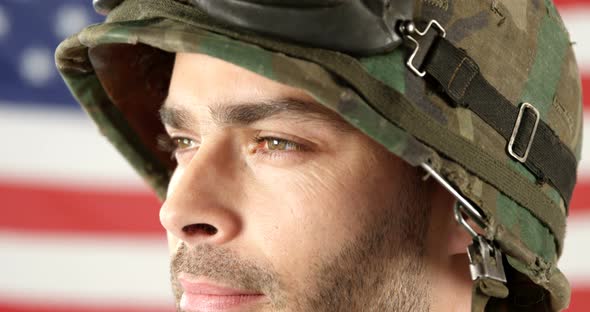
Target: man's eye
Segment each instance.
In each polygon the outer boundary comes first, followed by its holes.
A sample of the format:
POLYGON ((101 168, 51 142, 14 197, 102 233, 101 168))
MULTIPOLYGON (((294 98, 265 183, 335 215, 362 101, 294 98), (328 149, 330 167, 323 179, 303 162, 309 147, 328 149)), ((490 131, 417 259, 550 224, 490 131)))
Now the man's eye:
POLYGON ((261 137, 256 139, 258 143, 260 148, 266 149, 270 151, 297 151, 302 149, 302 146, 300 144, 287 140, 279 138, 273 137, 261 137))
POLYGON ((174 137, 176 138, 172 138, 172 142, 175 148, 175 151, 181 150, 193 147, 195 146, 195 142, 192 140, 188 138, 182 137, 174 137))
POLYGON ((185 137, 172 137, 167 134, 162 134, 157 137, 157 143, 159 150, 166 152, 170 154, 171 159, 178 160, 178 158, 182 153, 191 149, 199 147, 199 142, 189 138, 185 137))

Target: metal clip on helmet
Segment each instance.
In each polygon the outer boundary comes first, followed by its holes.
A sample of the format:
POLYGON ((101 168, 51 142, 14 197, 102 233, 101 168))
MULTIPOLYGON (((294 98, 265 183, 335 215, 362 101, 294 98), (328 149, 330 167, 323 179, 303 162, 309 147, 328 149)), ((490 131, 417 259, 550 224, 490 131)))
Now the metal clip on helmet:
POLYGON ((57 66, 71 91, 104 133, 163 199, 173 165, 167 155, 157 149, 156 136, 164 132, 155 114, 167 92, 175 51, 209 54, 285 84, 301 88, 410 164, 422 167, 456 197, 455 218, 474 238, 468 252, 473 280, 473 311, 559 311, 568 306, 570 294, 569 284, 556 265, 563 246, 566 219, 580 157, 582 117, 580 83, 569 37, 554 6, 548 1, 519 3, 482 1, 296 0, 93 0, 96 10, 108 16, 103 24, 91 26, 60 44, 56 53, 57 66), (470 219, 484 231, 480 235, 465 220, 470 219))

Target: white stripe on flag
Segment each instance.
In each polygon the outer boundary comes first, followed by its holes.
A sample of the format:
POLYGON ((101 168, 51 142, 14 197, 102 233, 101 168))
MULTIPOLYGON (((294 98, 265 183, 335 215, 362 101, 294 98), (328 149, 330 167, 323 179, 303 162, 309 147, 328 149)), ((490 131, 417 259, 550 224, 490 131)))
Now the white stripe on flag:
POLYGON ((590 112, 584 112, 583 130, 582 134, 583 136, 582 141, 583 139, 582 146, 582 157, 579 163, 578 168, 578 182, 586 181, 590 179, 590 112))
POLYGON ((71 109, 36 107, 29 105, 18 106, 0 102, 0 141, 4 148, 0 156, 0 176, 8 180, 41 182, 92 188, 108 188, 115 191, 119 189, 126 191, 145 187, 140 178, 99 132, 90 119, 83 112, 71 109))
MULTIPOLYGON (((87 306, 100 305, 105 302, 112 304, 135 306, 155 306, 170 307, 173 302, 168 277, 169 258, 165 240, 156 238, 151 239, 109 236, 105 235, 97 236, 15 233, 5 231, 0 233, 0 258, 2 262, 0 269, 0 300, 20 301, 59 304, 77 304, 87 306)), ((590 256, 590 249, 582 247, 590 245, 590 214, 570 219, 564 253, 559 266, 574 285, 587 286, 590 279, 590 266, 586 263, 590 256)))
MULTIPOLYGON (((125 161, 98 131, 89 118, 79 111, 36 108, 36 109, 20 109, 0 103, 0 142, 8 149, 0 155, 0 177, 23 181, 46 182, 51 184, 72 185, 76 187, 103 188, 126 191, 137 189, 147 189, 139 177, 125 161)), ((590 127, 586 126, 583 133, 582 158, 579 167, 579 181, 590 179, 590 127)), ((584 113, 584 125, 590 125, 590 113, 584 113)))
POLYGON ((590 255, 590 249, 587 247, 590 246, 590 212, 583 214, 579 214, 574 217, 568 218, 567 231, 563 254, 558 264, 559 267, 568 278, 574 287, 578 285, 588 287, 590 286, 590 267, 589 263, 590 255))
POLYGON ((590 26, 590 8, 587 4, 583 6, 573 6, 560 10, 560 14, 570 34, 570 40, 574 43, 573 47, 577 58, 578 64, 580 67, 580 72, 590 72, 590 42, 589 38, 590 26))
POLYGON ((166 242, 163 238, 159 239, 119 237, 103 235, 99 236, 67 235, 24 233, 14 233, 3 231, 0 235, 0 301, 5 302, 9 301, 46 304, 92 306, 98 306, 107 304, 122 307, 149 307, 160 306, 168 309, 174 305, 169 279, 169 260, 166 242))

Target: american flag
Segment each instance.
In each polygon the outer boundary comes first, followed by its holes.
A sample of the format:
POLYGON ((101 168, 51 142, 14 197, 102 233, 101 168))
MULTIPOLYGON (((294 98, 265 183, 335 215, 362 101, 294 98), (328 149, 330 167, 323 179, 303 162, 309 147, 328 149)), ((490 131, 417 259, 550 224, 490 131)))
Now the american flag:
MULTIPOLYGON (((103 138, 71 97, 54 67, 53 52, 59 41, 89 24, 99 22, 103 19, 92 11, 91 0, 0 0, 0 206, 0 311, 7 312, 51 311, 55 312, 104 311, 111 312, 172 311, 174 307, 168 279, 168 256, 164 232, 158 221, 159 202, 125 162, 103 138)), ((586 95, 585 106, 587 124, 584 134, 584 159, 580 165, 579 184, 573 197, 564 254, 559 265, 571 281, 573 288, 572 302, 568 311, 590 311, 590 97, 586 95)), ((590 0, 557 0, 557 5, 571 34, 581 71, 585 93, 590 95, 590 0)))

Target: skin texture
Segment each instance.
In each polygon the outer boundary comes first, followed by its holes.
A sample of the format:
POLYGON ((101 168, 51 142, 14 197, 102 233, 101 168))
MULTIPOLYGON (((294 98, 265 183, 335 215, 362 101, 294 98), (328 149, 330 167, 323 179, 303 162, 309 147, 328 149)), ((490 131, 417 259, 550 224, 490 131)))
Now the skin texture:
POLYGON ((261 300, 244 306, 240 311, 469 311, 470 285, 464 252, 470 238, 453 222, 452 212, 453 198, 431 180, 423 181, 424 173, 408 165, 363 134, 348 125, 336 115, 322 107, 303 91, 279 84, 228 63, 199 54, 177 54, 168 98, 161 112, 178 164, 170 183, 167 199, 161 208, 160 219, 167 231, 171 256, 171 281, 178 304, 184 291, 178 280, 178 276, 264 295, 261 300))

